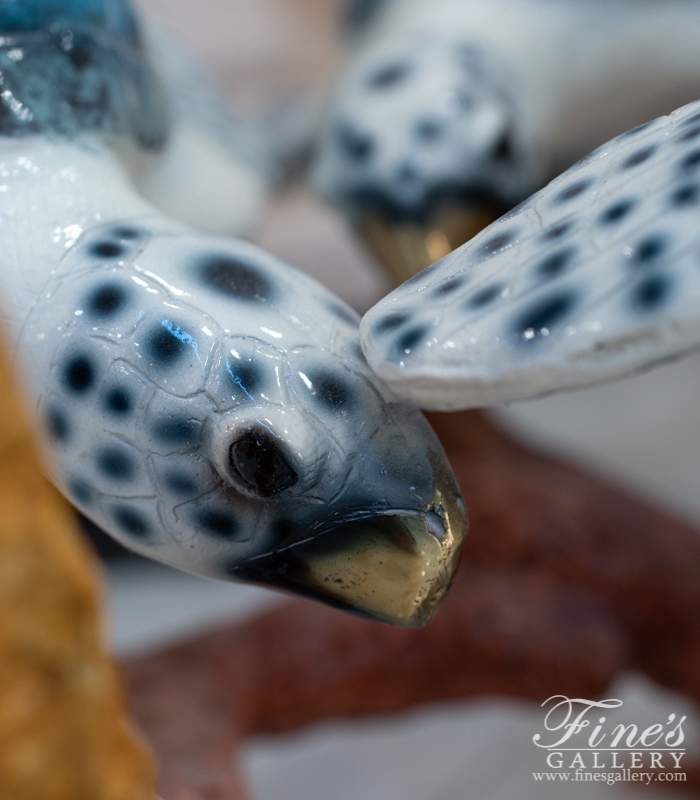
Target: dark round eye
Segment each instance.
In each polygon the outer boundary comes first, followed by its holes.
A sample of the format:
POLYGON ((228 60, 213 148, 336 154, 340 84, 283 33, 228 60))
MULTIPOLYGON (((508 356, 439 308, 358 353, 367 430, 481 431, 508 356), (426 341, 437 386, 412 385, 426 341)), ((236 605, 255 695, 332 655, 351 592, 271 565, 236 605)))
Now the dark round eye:
POLYGON ((292 465, 279 439, 266 428, 256 426, 245 433, 229 447, 229 463, 231 470, 247 484, 263 497, 272 495, 290 488, 298 482, 299 477, 292 465))

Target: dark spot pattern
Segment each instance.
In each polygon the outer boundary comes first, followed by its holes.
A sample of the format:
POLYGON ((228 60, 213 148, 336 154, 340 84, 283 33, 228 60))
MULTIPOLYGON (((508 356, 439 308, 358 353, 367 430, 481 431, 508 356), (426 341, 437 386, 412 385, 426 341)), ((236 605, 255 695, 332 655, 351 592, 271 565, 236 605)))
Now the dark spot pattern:
POLYGON ((154 361, 166 366, 170 366, 177 362, 186 350, 187 344, 175 335, 174 329, 161 325, 155 328, 152 328, 147 338, 145 347, 147 353, 154 361))
POLYGON ((684 142, 692 140, 696 138, 700 135, 700 126, 695 126, 686 131, 680 138, 680 141, 684 142))
POLYGON ((631 138, 642 132, 654 124, 655 120, 645 123, 641 124, 620 135, 618 138, 619 139, 631 138))
POLYGON ((697 205, 700 200, 700 187, 696 184, 688 184, 679 188, 672 193, 670 200, 670 204, 674 207, 679 208, 697 205))
POLYGON ((515 323, 514 328, 515 332, 524 343, 536 341, 562 321, 576 305, 576 296, 570 291, 553 295, 536 303, 521 316, 515 323))
POLYGON ((254 266, 240 261, 233 257, 224 255, 210 257, 201 267, 201 277, 205 284, 212 288, 238 300, 259 302, 272 299, 274 295, 274 289, 272 284, 262 272, 254 266))
POLYGON ((92 501, 95 492, 82 479, 71 479, 68 484, 68 489, 73 499, 78 503, 84 506, 89 505, 92 501))
POLYGON ((46 417, 48 433, 55 442, 62 443, 67 442, 70 436, 70 425, 67 417, 60 409, 52 408, 47 411, 46 417))
POLYGON ((94 291, 88 300, 87 307, 91 314, 98 317, 108 317, 112 316, 125 306, 127 299, 127 293, 120 285, 109 284, 100 287, 94 291))
POLYGON ((576 252, 573 248, 568 248, 552 254, 545 258, 538 266, 536 271, 541 277, 548 278, 553 278, 560 274, 571 264, 576 252))
POLYGON ((146 538, 150 533, 150 526, 141 514, 136 511, 132 508, 127 506, 123 506, 114 510, 113 515, 115 522, 123 531, 132 536, 141 539, 146 538))
POLYGON ((374 327, 374 332, 377 334, 385 334, 401 326, 411 318, 409 314, 401 312, 397 313, 396 312, 387 315, 380 320, 374 327))
POLYGON ((415 349, 417 345, 422 344, 428 332, 427 328, 423 326, 417 326, 406 331, 398 340, 397 345, 400 354, 409 354, 415 349))
POLYGON ((626 218, 635 207, 637 202, 634 199, 628 198, 617 201, 607 208, 599 217, 599 223, 603 225, 614 225, 626 218))
POLYGON ((383 66, 374 72, 368 79, 367 84, 370 89, 378 90, 382 90, 396 86, 404 81, 408 76, 410 72, 410 65, 405 62, 397 62, 383 66))
POLYGON ((494 284, 480 290, 467 301, 467 308, 474 309, 483 308, 501 296, 504 288, 501 284, 494 284))
POLYGON ((495 236, 483 244, 479 250, 479 255, 483 258, 487 258, 495 254, 507 246, 513 243, 516 237, 516 231, 506 231, 495 236))
POLYGON ((639 312, 647 312, 652 311, 660 307, 669 297, 672 286, 670 277, 666 275, 655 274, 646 278, 637 285, 634 290, 632 296, 632 305, 635 310, 639 312))
POLYGON ((124 416, 129 414, 132 408, 132 402, 128 393, 122 389, 114 389, 108 393, 105 402, 105 407, 108 412, 115 414, 124 416))
POLYGON ((198 524, 208 533, 218 538, 227 539, 233 539, 237 533, 238 525, 235 517, 231 514, 224 511, 216 510, 203 510, 198 517, 198 524))
POLYGON ((583 180, 577 182, 562 190, 555 195, 554 202, 556 204, 563 204, 579 196, 587 190, 591 186, 591 181, 587 180, 583 180))
POLYGON ((429 119, 424 119, 415 124, 415 135, 417 139, 423 142, 431 142, 437 140, 440 136, 442 132, 442 127, 438 121, 429 119))
POLYGON ((292 466, 277 437, 266 428, 256 426, 246 432, 229 447, 229 464, 233 473, 264 498, 290 488, 298 482, 299 476, 292 466))
POLYGON ((554 241, 560 239, 568 233, 573 228, 573 222, 567 221, 555 225, 551 228, 542 234, 542 238, 546 241, 554 241))
POLYGON ((114 229, 111 234, 118 239, 123 240, 132 241, 140 239, 143 235, 142 231, 136 228, 128 226, 121 226, 114 229))
POLYGON ((465 283, 465 277, 454 277, 438 285, 433 292, 434 296, 438 297, 451 295, 462 287, 465 283))
POLYGON ((631 169, 647 161, 656 151, 658 149, 656 145, 650 145, 627 157, 622 164, 622 169, 631 169))
POLYGON ((686 174, 694 172, 700 167, 700 149, 695 149, 686 155, 680 162, 680 171, 686 174))
POLYGON ((228 365, 228 378, 251 399, 260 391, 264 383, 263 374, 257 365, 252 362, 242 362, 234 361, 228 365))
POLYGON ((342 151, 346 157, 355 162, 362 162, 368 160, 373 153, 375 145, 373 137, 368 134, 362 133, 354 129, 348 125, 342 125, 338 127, 336 134, 338 143, 342 151))
POLYGON ((65 383, 70 390, 77 393, 84 393, 89 390, 94 383, 95 377, 95 370, 90 357, 81 355, 74 358, 67 364, 64 375, 65 383))
POLYGON ((182 446, 196 444, 198 440, 199 423, 195 420, 185 418, 168 417, 158 420, 153 426, 152 432, 157 441, 166 445, 173 446, 182 446))
POLYGON ((106 476, 113 479, 121 481, 128 481, 133 477, 134 471, 134 466, 130 458, 122 451, 112 448, 108 448, 99 453, 97 459, 97 464, 100 471, 106 476))
POLYGON ((124 254, 125 250, 121 245, 113 242, 99 242, 90 247, 90 252, 94 255, 103 258, 117 258, 124 254))
POLYGON ((359 315, 350 308, 341 305, 337 303, 330 303, 328 307, 330 312, 342 321, 355 327, 359 326, 359 315))
POLYGON ((633 264, 643 266, 656 259, 664 252, 667 243, 665 237, 658 235, 651 235, 638 243, 633 252, 633 264))
POLYGON ((312 386, 312 390, 314 397, 327 407, 335 407, 346 406, 351 402, 352 394, 345 381, 329 373, 313 373, 308 376, 312 386))
POLYGON ((692 125, 697 122, 700 122, 700 112, 695 114, 694 114, 684 120, 681 124, 684 126, 692 125))

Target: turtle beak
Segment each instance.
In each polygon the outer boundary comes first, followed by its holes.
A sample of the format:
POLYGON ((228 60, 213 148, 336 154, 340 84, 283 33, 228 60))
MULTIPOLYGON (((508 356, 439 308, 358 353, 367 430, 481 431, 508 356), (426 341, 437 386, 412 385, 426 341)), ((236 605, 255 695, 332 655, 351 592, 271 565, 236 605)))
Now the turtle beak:
POLYGON ((411 510, 364 511, 346 512, 336 521, 326 521, 306 539, 282 549, 249 559, 231 570, 232 577, 283 588, 368 618, 407 627, 421 627, 433 618, 446 594, 456 571, 467 526, 463 504, 451 474, 436 476, 433 502, 426 508, 411 510))
POLYGON ((358 226, 360 234, 370 249, 399 285, 431 264, 441 259, 470 239, 501 216, 503 209, 490 204, 451 204, 441 206, 424 221, 391 219, 379 211, 368 211, 360 218, 358 226))

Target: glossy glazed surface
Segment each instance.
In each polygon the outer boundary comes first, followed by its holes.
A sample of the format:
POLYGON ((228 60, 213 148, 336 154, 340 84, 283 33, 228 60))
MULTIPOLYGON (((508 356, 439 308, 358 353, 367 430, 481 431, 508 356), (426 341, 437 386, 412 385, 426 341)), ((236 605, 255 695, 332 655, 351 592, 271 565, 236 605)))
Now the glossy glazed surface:
POLYGON ((0 244, 2 251, 0 292, 4 320, 17 344, 16 357, 34 391, 39 423, 49 436, 53 479, 85 514, 131 548, 167 563, 208 576, 273 584, 387 621, 416 626, 430 619, 450 583, 464 533, 464 508, 440 444, 417 409, 400 404, 372 374, 359 348, 357 315, 318 284, 249 244, 197 231, 165 217, 134 191, 122 162, 103 142, 114 134, 99 116, 75 138, 48 124, 41 134, 0 138, 0 244))
POLYGON ((697 212, 700 201, 700 101, 629 132, 604 145, 461 248, 406 283, 368 313, 363 322, 364 348, 373 367, 400 393, 427 408, 452 409, 510 401, 623 376, 692 350, 700 344, 700 284, 697 212))

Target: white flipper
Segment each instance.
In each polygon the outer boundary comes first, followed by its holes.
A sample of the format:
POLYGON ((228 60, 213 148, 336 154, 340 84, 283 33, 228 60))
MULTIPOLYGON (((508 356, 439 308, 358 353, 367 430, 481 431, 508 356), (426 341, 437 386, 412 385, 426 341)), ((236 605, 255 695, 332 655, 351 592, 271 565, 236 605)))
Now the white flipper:
POLYGON ((426 408, 451 410, 511 401, 618 378, 681 355, 700 346, 700 100, 627 133, 602 146, 451 255, 420 273, 374 307, 363 320, 363 347, 373 369, 401 395, 426 408))

